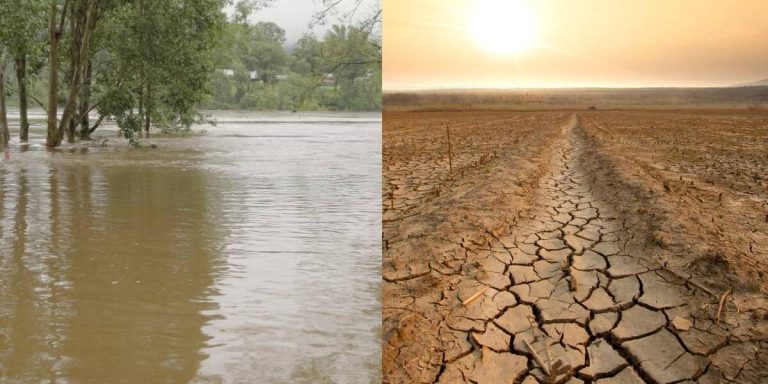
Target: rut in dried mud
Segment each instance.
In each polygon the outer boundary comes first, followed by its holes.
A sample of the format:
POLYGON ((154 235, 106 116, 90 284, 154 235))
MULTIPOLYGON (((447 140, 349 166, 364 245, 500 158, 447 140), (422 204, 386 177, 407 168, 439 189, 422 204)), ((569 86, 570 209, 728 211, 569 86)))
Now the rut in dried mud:
POLYGON ((614 206, 596 197, 607 195, 584 158, 585 144, 575 115, 552 143, 547 171, 540 179, 532 207, 509 225, 510 231, 488 229, 471 237, 464 232, 451 241, 460 245, 465 254, 453 255, 451 262, 436 260, 417 271, 411 263, 407 273, 395 274, 385 261, 384 381, 392 383, 421 382, 458 383, 594 383, 759 382, 766 372, 766 342, 742 328, 738 317, 726 322, 721 319, 718 297, 666 268, 639 245, 644 227, 637 220, 619 216, 614 206))

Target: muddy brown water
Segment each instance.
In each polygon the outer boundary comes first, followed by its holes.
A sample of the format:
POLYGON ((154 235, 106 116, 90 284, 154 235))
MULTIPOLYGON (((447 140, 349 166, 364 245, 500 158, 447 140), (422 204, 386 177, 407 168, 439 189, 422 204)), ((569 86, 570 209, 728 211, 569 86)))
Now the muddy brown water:
POLYGON ((118 140, 114 128, 107 127, 99 132, 112 142, 104 147, 74 146, 51 152, 43 148, 42 116, 37 111, 28 148, 12 141, 9 160, 0 161, 0 383, 282 383, 317 382, 362 383, 380 381, 380 114, 283 114, 215 113, 218 125, 197 136, 152 138, 158 149, 130 149, 118 140))

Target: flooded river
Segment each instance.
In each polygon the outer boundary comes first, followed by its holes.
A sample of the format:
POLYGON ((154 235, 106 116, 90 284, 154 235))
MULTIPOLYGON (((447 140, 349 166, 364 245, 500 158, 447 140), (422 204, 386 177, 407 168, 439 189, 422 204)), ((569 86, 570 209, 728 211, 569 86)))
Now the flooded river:
POLYGON ((9 161, 0 159, 0 383, 370 383, 380 381, 380 114, 287 114, 215 113, 218 124, 197 136, 149 139, 159 148, 128 148, 109 127, 96 132, 110 139, 109 145, 68 147, 52 152, 43 148, 44 134, 41 126, 32 127, 30 147, 19 147, 14 129, 9 161))

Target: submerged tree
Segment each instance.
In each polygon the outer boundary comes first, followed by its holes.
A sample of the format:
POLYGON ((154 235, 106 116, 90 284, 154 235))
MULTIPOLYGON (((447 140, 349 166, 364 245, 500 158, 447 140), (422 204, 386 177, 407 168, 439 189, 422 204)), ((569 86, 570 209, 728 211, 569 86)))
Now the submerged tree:
POLYGON ((43 27, 45 19, 45 2, 41 0, 8 0, 8 4, 0 8, 0 45, 4 46, 13 62, 14 67, 19 109, 20 131, 19 137, 21 142, 26 142, 28 138, 29 127, 28 112, 29 96, 28 92, 29 76, 37 74, 43 66, 44 44, 42 43, 45 31, 43 27))
MULTIPOLYGON (((43 106, 47 111, 47 129, 46 146, 58 147, 65 137, 72 143, 76 138, 87 139, 104 119, 114 118, 127 137, 133 138, 133 133, 142 129, 147 133, 151 125, 167 128, 189 127, 196 119, 195 108, 208 90, 210 77, 214 69, 212 51, 225 20, 224 9, 232 0, 168 0, 159 2, 150 0, 9 0, 10 4, 0 7, 0 46, 14 62, 21 118, 21 140, 26 141, 28 132, 27 105, 27 76, 47 66, 47 99, 43 106), (91 126, 89 112, 98 111, 99 119, 91 126), (47 44, 40 44, 41 36, 46 36, 47 44), (30 57, 34 58, 32 67, 28 66, 30 57)), ((245 1, 238 7, 250 10, 264 2, 245 1)))
POLYGON ((0 149, 6 148, 9 142, 10 136, 8 124, 5 98, 6 94, 5 78, 4 74, 5 70, 6 53, 1 45, 0 48, 0 149))
POLYGON ((166 129, 186 129, 199 119, 195 109, 209 88, 209 79, 214 69, 212 52, 224 20, 222 9, 224 2, 220 0, 208 0, 151 2, 152 9, 141 0, 117 9, 105 26, 105 47, 96 60, 96 65, 102 68, 94 76, 93 96, 98 100, 100 118, 107 116, 114 117, 125 136, 133 141, 134 134, 142 130, 147 134, 151 125, 156 125, 166 129), (109 38, 112 36, 124 36, 119 40, 109 38))
POLYGON ((322 42, 309 35, 300 41, 293 55, 285 49, 285 32, 274 23, 248 24, 247 19, 253 11, 269 4, 271 0, 7 0, 0 9, 0 49, 2 53, 3 96, 12 90, 18 92, 20 117, 20 138, 23 143, 28 137, 27 99, 33 100, 47 111, 46 146, 58 147, 66 137, 69 142, 88 138, 106 120, 114 120, 125 137, 134 142, 137 134, 148 134, 151 126, 166 129, 187 129, 201 118, 196 109, 210 92, 226 96, 226 102, 240 107, 261 106, 279 109, 327 108, 332 109, 373 109, 379 106, 380 50, 377 34, 371 32, 370 23, 335 28, 322 42), (330 72, 339 79, 334 89, 317 89, 330 72), (234 15, 228 23, 225 10, 234 5, 234 15), (232 69, 235 76, 223 75, 216 68, 232 69), (39 79, 42 87, 30 86, 30 80, 39 79), (89 118, 94 112, 99 115, 95 122, 89 118), (16 69, 12 83, 7 76, 16 69), (44 88, 47 94, 40 95, 37 88, 44 88), (213 76, 217 82, 211 86, 213 76))

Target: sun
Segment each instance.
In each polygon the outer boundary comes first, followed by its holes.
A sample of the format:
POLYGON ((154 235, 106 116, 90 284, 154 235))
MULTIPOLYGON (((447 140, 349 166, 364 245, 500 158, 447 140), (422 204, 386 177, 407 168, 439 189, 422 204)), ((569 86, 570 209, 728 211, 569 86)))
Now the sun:
POLYGON ((480 46, 494 54, 503 55, 512 55, 535 48, 538 28, 536 15, 529 7, 517 0, 476 0, 469 14, 468 27, 470 33, 480 46))

